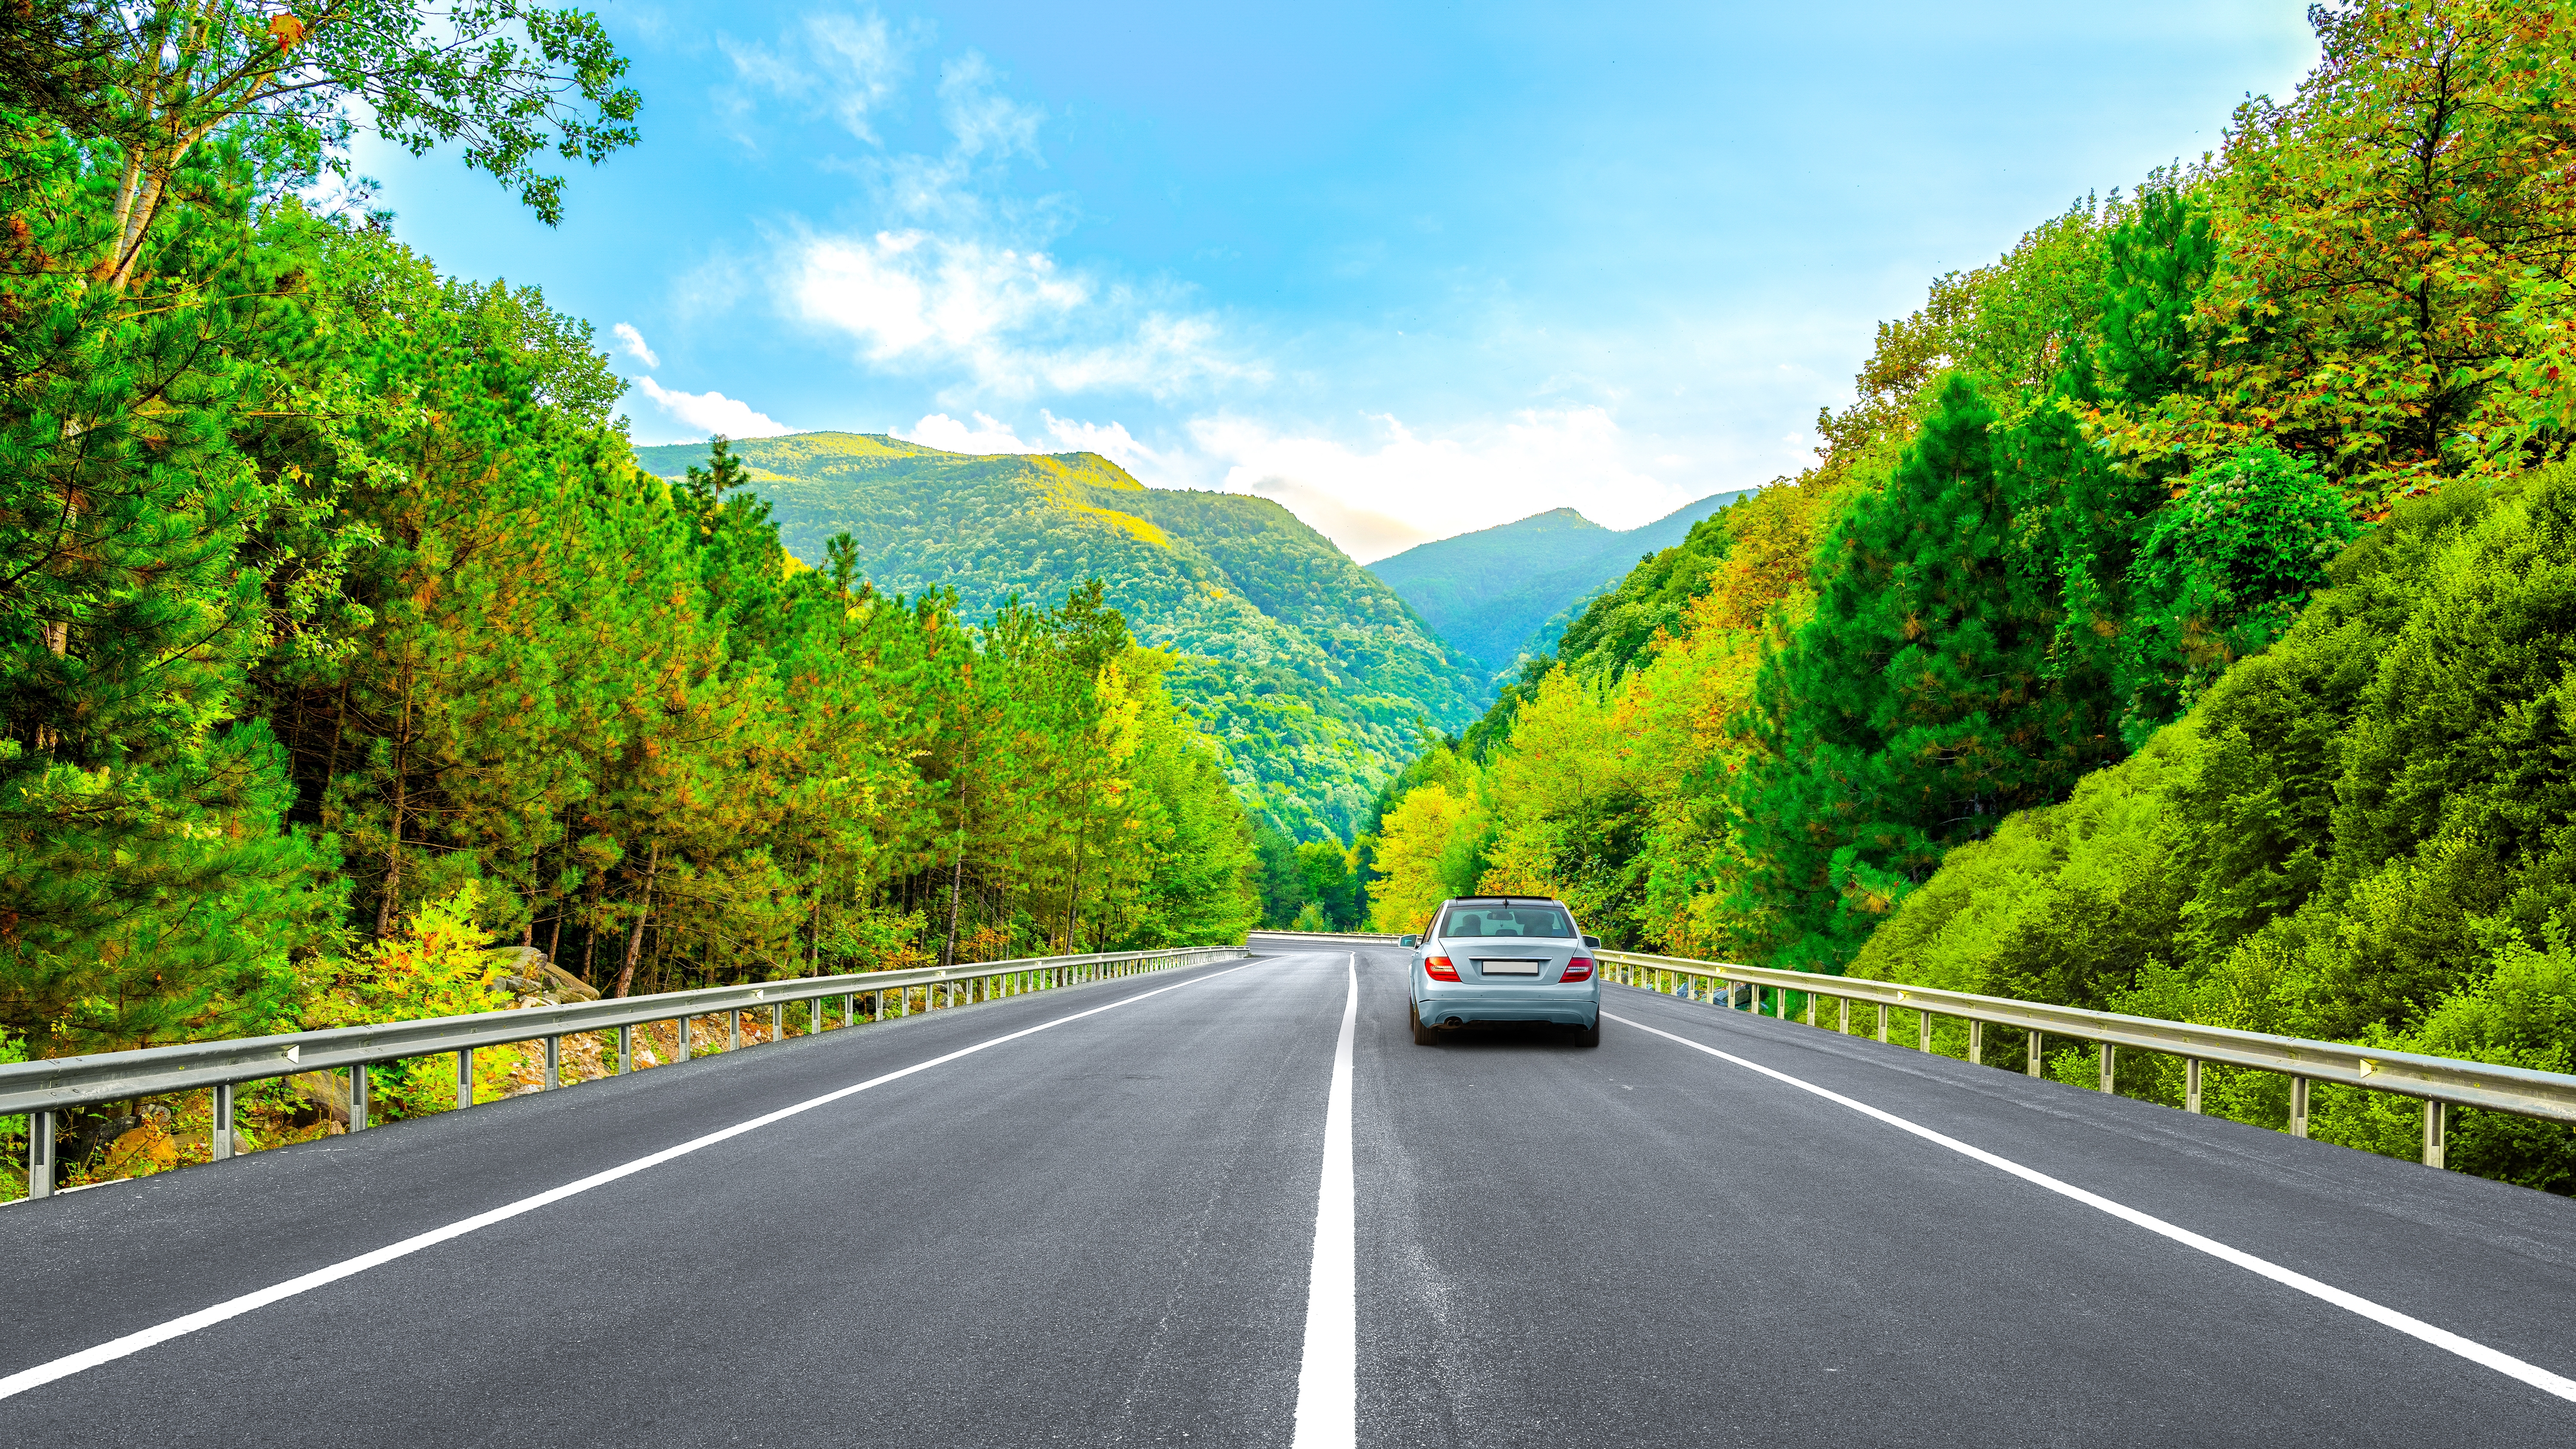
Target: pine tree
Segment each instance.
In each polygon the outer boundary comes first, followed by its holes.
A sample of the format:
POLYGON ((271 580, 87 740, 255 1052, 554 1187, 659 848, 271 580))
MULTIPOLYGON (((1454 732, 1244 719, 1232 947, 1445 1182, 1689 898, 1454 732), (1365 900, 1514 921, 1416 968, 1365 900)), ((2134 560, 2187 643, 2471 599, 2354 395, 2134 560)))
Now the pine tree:
POLYGON ((2080 773, 2114 755, 2098 698, 2054 687, 2047 664, 2058 621, 2042 582, 2017 560, 2012 511, 1998 467, 1995 413, 1969 381, 1953 374, 1883 492, 1855 502, 1820 554, 1816 614, 1764 663, 1756 696, 1770 754, 1756 765, 1742 828, 1758 870, 1750 885, 1785 924, 1773 954, 1783 964, 1838 971, 1884 911, 1931 873, 1948 847, 1989 834, 2005 813, 2062 797, 2080 773))
POLYGON ((102 286, 81 265, 98 250, 99 155, 58 132, 0 116, 16 164, 0 175, 0 209, 50 228, 20 232, 0 314, 0 800, 0 1025, 25 1035, 40 1055, 149 1043, 216 1029, 263 1028, 293 993, 288 953, 315 941, 331 901, 317 878, 329 859, 319 842, 280 829, 287 799, 281 755, 265 723, 245 717, 244 666, 295 614, 270 598, 271 569, 254 542, 273 517, 301 501, 233 444, 240 413, 269 387, 254 361, 299 321, 284 278, 299 257, 288 236, 257 234, 249 212, 249 165, 237 147, 207 149, 178 174, 164 226, 146 239, 141 276, 129 287, 102 286))

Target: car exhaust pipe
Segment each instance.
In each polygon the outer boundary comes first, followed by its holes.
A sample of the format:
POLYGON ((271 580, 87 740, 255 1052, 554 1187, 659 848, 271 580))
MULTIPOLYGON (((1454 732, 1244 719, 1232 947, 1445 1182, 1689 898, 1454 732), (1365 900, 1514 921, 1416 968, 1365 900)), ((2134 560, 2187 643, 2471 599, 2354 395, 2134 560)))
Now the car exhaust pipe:
POLYGON ((1462 1026, 1463 1022, 1462 1018, 1455 1016, 1451 1016, 1444 1021, 1443 1026, 1450 1028, 1456 1028, 1462 1026))

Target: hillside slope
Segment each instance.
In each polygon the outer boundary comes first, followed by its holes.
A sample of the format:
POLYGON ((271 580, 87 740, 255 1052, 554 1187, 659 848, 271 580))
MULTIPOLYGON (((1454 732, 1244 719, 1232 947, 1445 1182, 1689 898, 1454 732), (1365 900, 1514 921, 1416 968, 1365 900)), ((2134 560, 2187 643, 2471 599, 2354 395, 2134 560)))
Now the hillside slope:
MULTIPOLYGON (((1445 646, 1393 592, 1275 502, 1243 495, 1147 489, 1113 463, 1094 454, 974 456, 948 453, 877 435, 816 433, 738 443, 792 553, 821 567, 828 538, 845 530, 857 541, 859 574, 887 593, 954 588, 965 617, 980 620, 1011 595, 1050 606, 1085 579, 1099 577, 1140 641, 1180 656, 1169 680, 1176 697, 1229 747, 1229 775, 1247 798, 1300 838, 1350 837, 1384 780, 1418 749, 1417 720, 1453 731, 1474 717, 1480 700, 1472 664, 1445 646)), ((636 449, 647 471, 675 479, 707 455, 702 443, 636 449)))
POLYGON ((1367 566, 1454 647, 1470 655, 1487 674, 1510 669, 1524 652, 1545 653, 1548 642, 1535 637, 1552 621, 1618 581, 1640 559, 1682 542, 1694 524, 1745 494, 1739 491, 1711 495, 1637 529, 1616 532, 1598 525, 1571 508, 1560 508, 1504 525, 1427 543, 1367 566))

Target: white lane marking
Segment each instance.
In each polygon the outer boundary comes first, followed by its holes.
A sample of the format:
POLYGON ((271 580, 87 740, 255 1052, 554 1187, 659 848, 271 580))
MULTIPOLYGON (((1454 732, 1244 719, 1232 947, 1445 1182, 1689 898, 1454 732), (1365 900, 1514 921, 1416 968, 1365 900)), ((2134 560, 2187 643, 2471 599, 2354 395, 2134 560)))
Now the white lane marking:
POLYGON ((605 1185, 728 1140, 871 1089, 1031 1035, 1169 992, 1213 980, 1261 963, 1248 962, 993 1038, 769 1113, 271 1286, 0 1378, 0 1399, 5 1399, 306 1292, 605 1185))
POLYGON ((2576 1401, 2576 1381, 2387 1307, 2227 1245, 1869 1105, 1763 1065, 1628 1018, 1613 1016, 1614 1020, 1706 1053, 1855 1111, 2196 1250, 2480 1364, 2565 1400, 2576 1401))
POLYGON ((1356 1438, 1355 1190, 1352 1119, 1353 1048, 1358 994, 1355 952, 1348 960, 1348 989, 1331 1074, 1293 1449, 1350 1449, 1356 1438))

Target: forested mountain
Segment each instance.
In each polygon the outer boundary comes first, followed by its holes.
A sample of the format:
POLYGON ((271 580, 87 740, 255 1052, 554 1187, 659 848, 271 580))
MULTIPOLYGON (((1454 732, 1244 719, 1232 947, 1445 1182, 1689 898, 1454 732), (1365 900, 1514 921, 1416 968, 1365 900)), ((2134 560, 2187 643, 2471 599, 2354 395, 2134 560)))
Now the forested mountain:
POLYGON ((1511 523, 1426 543, 1366 566, 1418 612, 1441 637, 1473 658, 1489 674, 1514 668, 1523 656, 1551 652, 1550 626, 1622 576, 1638 560, 1679 543, 1693 525, 1744 494, 1740 491, 1711 495, 1637 529, 1613 532, 1570 508, 1559 508, 1511 523))
MULTIPOLYGON (((876 434, 815 433, 736 444, 790 551, 817 567, 830 567, 835 539, 846 536, 848 566, 882 592, 916 596, 950 589, 963 616, 979 619, 1011 597, 1046 604, 1095 577, 1144 643, 1177 656, 1167 680, 1176 700, 1228 747, 1228 774, 1254 808, 1300 839, 1348 841, 1383 782, 1419 748, 1420 728, 1460 729, 1481 703, 1472 667, 1428 630, 1394 593, 1274 501, 1237 494, 1149 489, 1097 454, 972 456, 948 453, 876 434)), ((676 478, 705 451, 699 444, 638 449, 643 467, 676 478)))
MULTIPOLYGON (((2456 0, 2401 4, 2317 5, 2320 62, 2291 98, 2246 100, 2214 155, 2044 220, 1992 264, 1936 277, 1921 311, 1882 325, 1848 407, 1822 418, 1818 464, 1714 515, 1591 604, 1471 729, 1413 760, 1386 793, 1366 887, 1380 929, 1413 930, 1441 895, 1471 890, 1562 894, 1605 936, 1683 954, 1922 983, 2562 1071, 2576 1062, 2576 775, 2565 724, 2576 638, 2576 201, 2563 182, 2576 153, 2576 32, 2561 9, 2456 0)), ((2561 1192, 2576 1191, 2576 1152, 2562 1126, 2461 1109, 2449 1164, 2561 1192)), ((2420 1116, 2405 1099, 2320 1084, 2307 1117, 2312 1136, 2412 1157, 2420 1116)), ((2210 1109, 2279 1128, 2289 1112, 2284 1078, 2209 1067, 2210 1109)), ((2179 1104, 2181 1063, 2141 1053, 2120 1058, 2119 1090, 2179 1104)), ((2092 1054, 2059 1046, 2047 1069, 2090 1083, 2092 1054)), ((1989 1030, 1983 1050, 2017 1062, 2018 1035, 1989 1030)), ((1285 875, 1265 853, 1264 898, 1275 915, 1285 875)))

